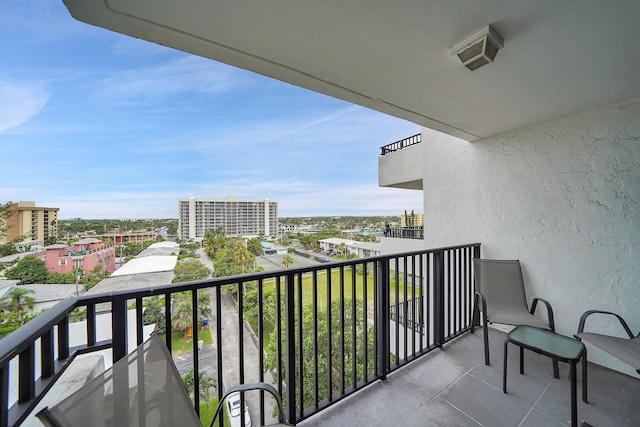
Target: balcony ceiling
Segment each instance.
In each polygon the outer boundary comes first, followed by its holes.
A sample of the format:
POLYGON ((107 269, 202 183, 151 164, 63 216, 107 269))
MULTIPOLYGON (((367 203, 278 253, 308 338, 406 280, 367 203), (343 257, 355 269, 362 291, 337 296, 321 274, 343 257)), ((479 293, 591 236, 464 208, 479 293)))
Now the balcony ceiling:
POLYGON ((395 0, 261 0, 63 0, 74 17, 82 21, 246 69, 395 116, 472 141, 564 116, 640 97, 640 2, 633 0, 606 2, 599 0, 467 0, 461 1, 395 0), (495 62, 473 72, 466 69, 449 52, 449 48, 489 23, 503 37, 504 45, 495 62))

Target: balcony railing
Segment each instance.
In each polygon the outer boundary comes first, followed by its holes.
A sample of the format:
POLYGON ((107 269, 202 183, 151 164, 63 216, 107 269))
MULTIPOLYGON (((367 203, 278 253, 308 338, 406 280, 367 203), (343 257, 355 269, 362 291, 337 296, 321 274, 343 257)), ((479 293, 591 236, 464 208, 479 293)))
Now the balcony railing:
MULTIPOLYGON (((231 381, 247 382, 260 381, 271 375, 277 388, 283 395, 288 418, 297 422, 326 408, 469 330, 471 322, 474 290, 472 260, 480 255, 480 243, 331 263, 298 269, 289 269, 73 298, 61 302, 0 341, 0 426, 15 425, 23 422, 76 356, 110 348, 115 362, 134 349, 128 347, 128 338, 132 333, 138 343, 143 342, 143 307, 146 298, 156 296, 164 297, 164 318, 169 331, 172 319, 172 308, 180 293, 188 292, 192 303, 194 389, 199 390, 199 371, 205 368, 199 358, 198 335, 200 325, 196 300, 203 289, 211 294, 212 317, 209 324, 216 349, 217 395, 222 396, 223 386, 231 381), (224 335, 222 326, 223 319, 236 318, 239 325, 250 324, 255 331, 256 360, 252 360, 243 344, 245 329, 239 326, 237 336, 224 335), (83 344, 72 347, 69 336, 70 314, 76 308, 86 309, 86 319, 82 324, 87 337, 83 344), (110 302, 111 338, 99 338, 96 325, 97 307, 110 302), (237 310, 225 311, 222 304, 223 292, 234 294, 237 310), (239 340, 237 356, 226 355, 222 345, 230 340, 239 340), (135 327, 128 332, 127 310, 135 310, 135 327), (228 370, 232 364, 239 371, 231 375, 228 370)), ((259 405, 261 424, 271 416, 262 398, 259 405)), ((194 392, 194 409, 199 410, 199 392, 194 392)), ((165 333, 166 347, 172 348, 171 333, 165 333)))
POLYGON ((421 142, 421 134, 417 134, 410 137, 392 143, 381 147, 381 155, 385 155, 385 154, 400 150, 407 147, 417 144, 421 142))
POLYGON ((424 239, 424 230, 423 226, 411 226, 409 227, 394 227, 385 229, 384 234, 385 237, 399 238, 410 239, 424 239))

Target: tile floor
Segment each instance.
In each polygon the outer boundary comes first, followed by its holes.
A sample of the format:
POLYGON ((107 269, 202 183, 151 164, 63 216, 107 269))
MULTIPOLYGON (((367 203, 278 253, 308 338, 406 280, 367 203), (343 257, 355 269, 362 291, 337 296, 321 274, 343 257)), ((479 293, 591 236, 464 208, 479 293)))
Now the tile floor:
MULTIPOLYGON (((484 364, 481 330, 473 334, 466 334, 456 340, 389 375, 385 381, 380 381, 298 424, 305 427, 320 426, 423 426, 550 427, 570 425, 570 387, 568 363, 560 363, 560 379, 553 379, 551 359, 525 350, 525 375, 520 375, 518 367, 518 347, 510 345, 507 394, 502 393, 503 353, 505 333, 490 328, 491 367, 484 364)), ((588 383, 589 405, 581 401, 581 372, 578 364, 578 426, 584 421, 596 427, 640 426, 640 380, 590 363, 588 369, 588 383)))

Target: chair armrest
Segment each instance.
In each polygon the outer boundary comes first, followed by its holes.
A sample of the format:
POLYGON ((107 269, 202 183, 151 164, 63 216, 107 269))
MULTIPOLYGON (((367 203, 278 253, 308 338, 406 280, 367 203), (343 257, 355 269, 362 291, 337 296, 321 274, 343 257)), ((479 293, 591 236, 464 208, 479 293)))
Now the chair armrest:
POLYGON ((551 331, 555 331, 554 315, 553 314, 552 308, 549 302, 541 298, 534 298, 532 304, 530 311, 531 314, 534 314, 535 310, 537 306, 538 302, 542 302, 546 307, 547 313, 547 318, 551 331))
POLYGON ((211 422, 210 427, 213 426, 221 410, 224 406, 225 399, 231 394, 235 392, 243 393, 250 390, 262 390, 270 393, 276 401, 278 409, 279 422, 282 423, 288 424, 283 411, 280 395, 276 389, 269 384, 262 382, 255 383, 239 384, 228 389, 218 403, 218 407, 211 422))
POLYGON ((582 314, 579 321, 578 330, 577 334, 583 333, 586 320, 590 315, 595 314, 603 314, 615 316, 619 321, 623 327, 630 338, 634 338, 635 337, 632 332, 628 325, 623 318, 619 315, 615 313, 606 311, 598 310, 588 310, 582 314))

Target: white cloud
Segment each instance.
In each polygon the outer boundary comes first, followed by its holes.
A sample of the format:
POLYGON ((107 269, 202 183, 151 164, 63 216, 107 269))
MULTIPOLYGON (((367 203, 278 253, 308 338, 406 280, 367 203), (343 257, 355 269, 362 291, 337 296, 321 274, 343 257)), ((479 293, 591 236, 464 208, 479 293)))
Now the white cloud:
POLYGON ((101 81, 100 93, 104 97, 120 96, 135 97, 142 95, 146 97, 165 96, 188 92, 215 94, 222 93, 240 85, 245 78, 240 76, 236 69, 195 56, 180 56, 160 65, 120 71, 101 81))
POLYGON ((7 80, 0 80, 0 133, 25 123, 38 114, 46 104, 50 96, 48 92, 42 84, 36 83, 25 84, 7 80))

